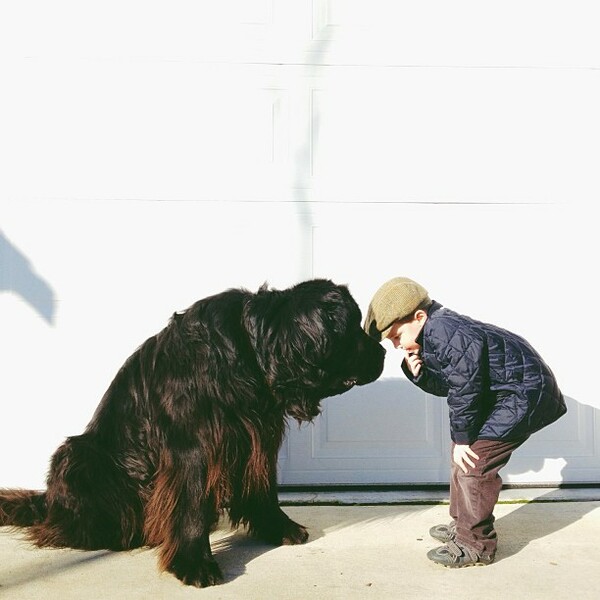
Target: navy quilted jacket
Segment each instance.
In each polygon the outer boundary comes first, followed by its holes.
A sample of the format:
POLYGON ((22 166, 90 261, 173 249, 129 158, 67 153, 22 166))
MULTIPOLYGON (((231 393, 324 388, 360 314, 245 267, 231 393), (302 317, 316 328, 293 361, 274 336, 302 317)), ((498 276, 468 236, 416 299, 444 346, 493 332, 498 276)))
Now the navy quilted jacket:
POLYGON ((480 322, 457 313, 434 302, 428 311, 428 317, 416 341, 421 345, 422 368, 418 376, 413 378, 404 360, 401 367, 408 378, 424 391, 439 396, 447 396, 450 413, 451 438, 457 444, 470 444, 478 439, 491 440, 517 440, 525 437, 553 422, 566 412, 564 398, 550 369, 527 341, 515 334, 496 326, 480 322))

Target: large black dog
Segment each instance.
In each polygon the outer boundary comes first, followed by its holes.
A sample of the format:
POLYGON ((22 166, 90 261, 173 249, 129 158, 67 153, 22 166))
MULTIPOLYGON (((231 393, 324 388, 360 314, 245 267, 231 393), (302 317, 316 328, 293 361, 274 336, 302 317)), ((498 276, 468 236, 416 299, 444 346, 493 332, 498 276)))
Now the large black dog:
POLYGON ((183 312, 174 314, 168 325, 138 348, 117 373, 83 435, 67 438, 52 456, 46 491, 8 490, 0 491, 0 525, 28 526, 28 538, 37 545, 89 549, 127 549, 143 545, 159 546, 159 564, 185 583, 201 587, 216 584, 223 578, 210 549, 209 534, 225 507, 234 526, 245 524, 250 532, 274 544, 298 544, 307 540, 307 530, 290 519, 279 507, 276 485, 276 463, 288 415, 300 421, 310 421, 320 413, 320 400, 377 379, 383 369, 384 349, 362 331, 360 310, 346 287, 318 278, 282 291, 261 288, 256 294, 236 288, 199 301, 183 312))

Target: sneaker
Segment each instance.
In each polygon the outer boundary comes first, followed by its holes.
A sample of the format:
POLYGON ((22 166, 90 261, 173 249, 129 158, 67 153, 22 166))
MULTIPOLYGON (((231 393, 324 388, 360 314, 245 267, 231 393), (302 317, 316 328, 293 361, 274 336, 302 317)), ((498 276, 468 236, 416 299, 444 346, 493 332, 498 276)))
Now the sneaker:
POLYGON ((450 540, 454 539, 456 532, 455 527, 455 523, 453 522, 447 525, 443 524, 437 525, 431 528, 429 531, 430 536, 439 541, 445 543, 450 540))
POLYGON ((443 566, 451 568, 458 568, 470 566, 480 566, 492 564, 494 556, 488 557, 481 556, 475 551, 460 545, 454 540, 450 540, 444 545, 428 552, 427 557, 434 562, 443 566))

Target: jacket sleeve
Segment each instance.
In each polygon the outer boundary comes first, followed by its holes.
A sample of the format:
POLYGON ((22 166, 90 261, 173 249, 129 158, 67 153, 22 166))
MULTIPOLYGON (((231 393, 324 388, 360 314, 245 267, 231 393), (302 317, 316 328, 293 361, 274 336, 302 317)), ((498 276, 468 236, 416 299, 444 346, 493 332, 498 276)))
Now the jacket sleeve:
POLYGON ((447 396, 448 390, 447 386, 440 380, 440 378, 428 371, 427 367, 424 363, 418 375, 415 377, 410 370, 405 359, 401 362, 401 367, 408 380, 410 381, 424 391, 435 396, 447 396))
POLYGON ((470 444, 476 440, 486 415, 487 411, 485 404, 485 381, 487 380, 488 366, 487 346, 482 338, 471 331, 459 328, 453 334, 446 345, 437 349, 436 354, 440 362, 443 379, 447 382, 448 388, 447 400, 449 408, 452 441, 458 444, 470 444))

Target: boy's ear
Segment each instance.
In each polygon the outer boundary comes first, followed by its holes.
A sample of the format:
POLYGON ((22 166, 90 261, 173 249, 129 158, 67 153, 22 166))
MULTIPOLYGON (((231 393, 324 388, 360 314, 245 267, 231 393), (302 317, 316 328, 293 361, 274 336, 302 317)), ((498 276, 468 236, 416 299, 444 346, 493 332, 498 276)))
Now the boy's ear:
POLYGON ((417 321, 425 323, 424 322, 428 319, 426 311, 420 309, 416 311, 414 316, 417 321))

